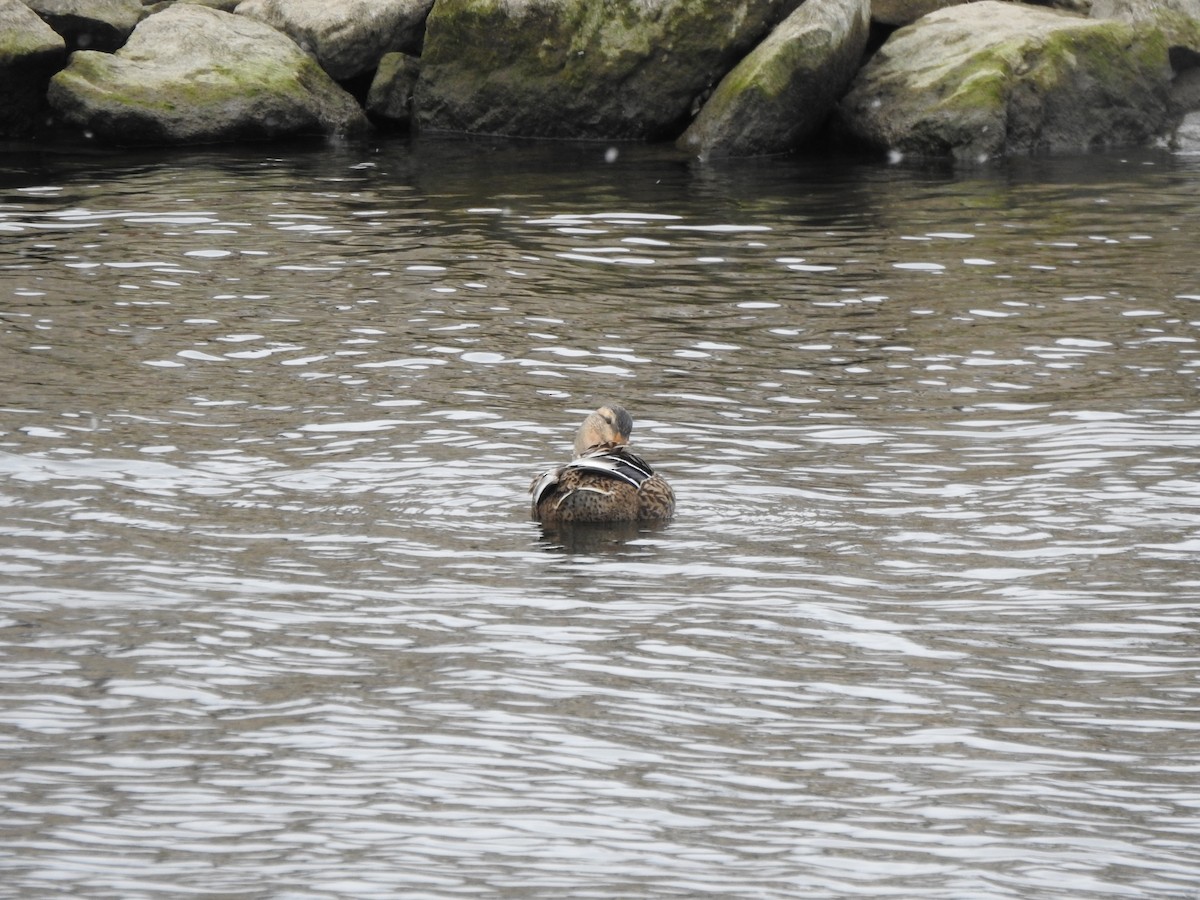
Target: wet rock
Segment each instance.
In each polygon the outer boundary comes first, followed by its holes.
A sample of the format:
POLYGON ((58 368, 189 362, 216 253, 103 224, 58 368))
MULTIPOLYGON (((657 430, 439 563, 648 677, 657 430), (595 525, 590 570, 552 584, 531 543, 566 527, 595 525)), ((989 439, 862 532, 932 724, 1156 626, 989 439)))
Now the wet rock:
POLYGON ((33 131, 45 102, 45 91, 50 78, 63 64, 66 54, 65 41, 20 0, 0 0, 0 136, 4 137, 28 134, 33 131))
POLYGON ((1169 127, 1168 91, 1171 72, 1163 33, 1155 26, 1096 20, 1039 8, 985 0, 935 12, 894 33, 858 76, 838 109, 839 127, 846 136, 874 147, 907 154, 976 160, 1004 154, 1087 150, 1095 147, 1145 144, 1169 127))
POLYGON ((178 3, 143 20, 124 47, 114 55, 82 50, 72 55, 69 65, 50 81, 49 102, 65 123, 77 126, 103 140, 123 144, 215 142, 274 138, 310 134, 352 134, 368 128, 365 116, 352 97, 334 83, 315 62, 282 33, 251 19, 188 3, 178 3))
POLYGON ((266 23, 288 35, 305 50, 311 53, 334 79, 343 80, 375 70, 384 54, 397 51, 420 52, 426 18, 434 0, 297 0, 244 0, 237 7, 236 12, 266 23))
POLYGON ((712 87, 795 3, 788 0, 438 0, 429 16, 415 104, 419 125, 427 130, 542 137, 632 139, 675 138, 686 125, 698 97, 712 87))
POLYGON ((395 127, 406 127, 410 124, 413 92, 420 72, 420 61, 415 57, 400 52, 387 54, 381 59, 367 96, 366 109, 372 118, 395 127))
POLYGON ((87 49, 111 52, 123 45, 145 13, 139 0, 25 0, 26 4, 33 10, 55 31, 65 39, 70 50, 87 49))
POLYGON ((870 22, 870 0, 807 0, 780 25, 724 78, 678 143, 681 148, 706 156, 746 156, 788 152, 816 133, 857 72, 867 40, 870 22))

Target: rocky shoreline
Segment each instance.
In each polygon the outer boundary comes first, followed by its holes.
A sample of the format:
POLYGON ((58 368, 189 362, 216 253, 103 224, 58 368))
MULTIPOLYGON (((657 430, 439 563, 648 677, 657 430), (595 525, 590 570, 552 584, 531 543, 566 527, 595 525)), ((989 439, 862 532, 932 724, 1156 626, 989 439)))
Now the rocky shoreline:
POLYGON ((746 157, 833 146, 901 156, 947 157, 970 162, 1017 154, 1076 152, 1105 147, 1163 146, 1200 151, 1200 0, 1050 0, 1044 5, 985 0, 341 0, 0 0, 0 138, 42 141, 78 138, 115 145, 179 145, 324 136, 352 138, 380 129, 603 141, 670 141, 700 157, 746 157))

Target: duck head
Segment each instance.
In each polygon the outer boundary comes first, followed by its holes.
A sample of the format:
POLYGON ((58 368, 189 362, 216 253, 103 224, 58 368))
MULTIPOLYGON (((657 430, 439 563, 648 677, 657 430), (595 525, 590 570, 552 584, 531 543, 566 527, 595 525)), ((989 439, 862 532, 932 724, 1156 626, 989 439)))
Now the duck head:
POLYGON ((607 405, 599 408, 588 415, 576 435, 574 443, 574 452, 577 457, 582 455, 590 449, 605 444, 622 445, 628 444, 633 425, 632 418, 624 408, 618 405, 607 405))

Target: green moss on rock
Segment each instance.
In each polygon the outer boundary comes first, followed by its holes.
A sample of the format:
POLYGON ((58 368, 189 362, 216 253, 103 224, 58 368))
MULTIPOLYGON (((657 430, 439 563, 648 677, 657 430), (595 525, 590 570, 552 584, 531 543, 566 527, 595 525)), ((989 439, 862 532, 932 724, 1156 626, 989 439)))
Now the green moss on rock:
POLYGON ((75 52, 68 67, 52 79, 48 98, 63 119, 101 138, 119 143, 160 143, 257 139, 303 134, 345 133, 367 128, 366 118, 351 96, 334 84, 315 62, 280 33, 251 20, 189 4, 179 4, 144 20, 124 49, 112 55, 89 51, 75 52))
POLYGON ((897 32, 860 75, 841 106, 841 121, 848 132, 873 145, 924 155, 952 154, 967 158, 1147 142, 1165 123, 1170 74, 1165 37, 1155 26, 1095 20, 986 0, 932 14, 897 32))
POLYGON ((429 17, 416 102, 419 121, 426 129, 555 137, 653 138, 673 131, 688 114, 693 101, 767 30, 787 0, 466 0, 439 0, 429 17))

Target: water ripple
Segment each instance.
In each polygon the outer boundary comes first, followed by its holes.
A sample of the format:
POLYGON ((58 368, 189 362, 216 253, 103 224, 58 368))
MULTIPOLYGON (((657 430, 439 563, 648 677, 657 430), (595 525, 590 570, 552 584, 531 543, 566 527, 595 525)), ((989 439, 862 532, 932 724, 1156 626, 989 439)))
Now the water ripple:
POLYGON ((727 168, 689 164, 659 148, 480 148, 464 141, 436 147, 323 148, 274 160, 249 151, 144 159, 64 160, 6 174, 0 192, 4 302, 0 314, 0 629, 5 881, 22 896, 539 897, 581 896, 1184 897, 1200 891, 1195 558, 1200 545, 1194 232, 1196 171, 1190 162, 1099 157, 952 177, 902 168, 815 170, 803 159, 727 168), (675 485, 680 511, 670 526, 563 532, 528 521, 529 477, 566 456, 585 411, 615 398, 634 411, 634 443, 675 485))

